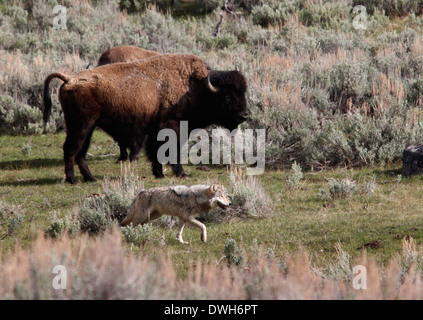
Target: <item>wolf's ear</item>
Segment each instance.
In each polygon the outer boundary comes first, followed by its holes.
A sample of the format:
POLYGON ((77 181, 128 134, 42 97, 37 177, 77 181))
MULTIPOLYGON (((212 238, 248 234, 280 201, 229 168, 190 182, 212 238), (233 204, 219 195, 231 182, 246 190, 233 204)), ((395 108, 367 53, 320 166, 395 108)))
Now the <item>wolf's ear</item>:
POLYGON ((218 190, 218 186, 217 184, 213 184, 209 187, 208 192, 210 195, 214 195, 217 191, 218 190))

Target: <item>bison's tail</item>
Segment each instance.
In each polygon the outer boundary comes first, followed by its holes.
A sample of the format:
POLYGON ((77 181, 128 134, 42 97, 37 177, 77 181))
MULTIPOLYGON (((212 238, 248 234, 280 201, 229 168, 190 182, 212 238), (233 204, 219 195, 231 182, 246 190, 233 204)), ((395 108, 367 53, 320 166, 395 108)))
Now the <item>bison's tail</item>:
POLYGON ((52 73, 45 79, 44 86, 44 91, 43 98, 44 108, 43 117, 44 127, 44 131, 45 133, 47 123, 51 114, 51 109, 52 105, 50 92, 49 85, 50 81, 54 78, 58 78, 67 83, 70 79, 69 77, 63 74, 59 73, 52 73))

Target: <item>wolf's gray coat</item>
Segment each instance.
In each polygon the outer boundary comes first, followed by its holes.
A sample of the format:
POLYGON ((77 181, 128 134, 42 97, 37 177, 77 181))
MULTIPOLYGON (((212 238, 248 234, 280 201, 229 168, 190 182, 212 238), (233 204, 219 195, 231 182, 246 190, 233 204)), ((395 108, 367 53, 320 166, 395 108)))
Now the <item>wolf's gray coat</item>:
POLYGON ((177 239, 183 244, 182 233, 186 222, 202 230, 201 240, 205 242, 207 238, 206 226, 194 218, 196 215, 210 211, 218 206, 224 208, 230 205, 231 203, 224 187, 218 183, 212 185, 197 185, 187 186, 183 185, 166 187, 160 187, 143 190, 138 194, 129 209, 127 217, 123 221, 121 225, 125 226, 131 223, 134 225, 147 223, 164 215, 175 216, 179 218, 177 239))

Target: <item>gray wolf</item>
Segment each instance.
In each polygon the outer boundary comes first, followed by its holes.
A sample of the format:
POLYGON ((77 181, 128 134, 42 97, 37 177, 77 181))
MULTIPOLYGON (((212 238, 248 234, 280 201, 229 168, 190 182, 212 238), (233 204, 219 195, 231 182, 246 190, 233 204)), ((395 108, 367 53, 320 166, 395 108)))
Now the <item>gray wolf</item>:
POLYGON ((204 185, 197 185, 187 186, 183 185, 166 187, 160 187, 143 190, 138 194, 129 209, 128 214, 121 224, 123 226, 131 224, 135 225, 147 223, 164 215, 179 217, 177 239, 180 243, 186 243, 181 236, 186 223, 201 229, 201 240, 206 243, 207 237, 206 226, 194 218, 201 213, 208 212, 219 206, 223 209, 231 205, 231 201, 224 187, 220 184, 204 185))
POLYGON ((180 146, 185 143, 179 135, 181 121, 187 121, 189 125, 188 130, 205 127, 214 124, 233 130, 241 123, 248 119, 246 96, 247 84, 244 76, 238 71, 212 71, 203 60, 193 55, 183 54, 166 54, 132 62, 110 64, 83 71, 73 76, 55 72, 47 76, 44 85, 44 108, 43 117, 44 123, 48 122, 52 107, 49 84, 52 79, 59 78, 64 82, 59 89, 59 98, 65 119, 67 134, 63 148, 64 155, 66 182, 75 183, 74 164, 76 163, 85 181, 96 181, 89 169, 85 158, 94 129, 98 126, 113 137, 115 141, 137 141, 136 137, 147 136, 145 147, 148 159, 151 161, 153 174, 159 178, 164 177, 162 165, 157 158, 157 152, 164 142, 156 140, 158 132, 165 128, 174 130, 180 142, 177 147, 177 163, 171 165, 175 175, 179 177, 186 176, 180 161, 180 146))

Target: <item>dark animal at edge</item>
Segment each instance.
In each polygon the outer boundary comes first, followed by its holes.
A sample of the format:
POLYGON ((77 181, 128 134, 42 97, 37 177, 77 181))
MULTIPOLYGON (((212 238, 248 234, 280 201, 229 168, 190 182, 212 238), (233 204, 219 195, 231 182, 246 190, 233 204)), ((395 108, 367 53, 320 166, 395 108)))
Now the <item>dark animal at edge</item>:
MULTIPOLYGON (((144 49, 135 46, 126 45, 122 46, 117 46, 104 51, 98 60, 98 66, 109 64, 124 62, 129 62, 148 58, 150 57, 159 55, 160 53, 144 49)), ((130 162, 139 160, 139 152, 142 147, 146 137, 142 135, 143 136, 135 136, 128 140, 123 140, 117 141, 120 149, 120 155, 116 162, 122 161, 126 161, 128 158, 127 147, 130 151, 129 158, 130 162)))
MULTIPOLYGON (((180 140, 180 121, 188 121, 188 131, 214 124, 233 130, 241 123, 248 119, 246 100, 247 81, 240 71, 211 71, 204 61, 194 55, 173 55, 162 55, 128 63, 117 63, 83 71, 73 76, 53 72, 46 78, 44 86, 44 106, 43 121, 47 122, 51 112, 51 100, 49 84, 52 79, 59 78, 64 82, 59 89, 59 98, 66 122, 67 136, 63 147, 64 155, 66 182, 75 183, 74 167, 75 161, 85 181, 92 181, 96 180, 90 171, 85 158, 93 131, 98 126, 118 141, 130 139, 134 136, 147 136, 146 147, 147 158, 152 162, 152 170, 155 177, 163 177, 163 168, 157 157, 157 151, 164 142, 157 141, 157 135, 160 130, 166 128, 173 129, 180 140)), ((171 164, 174 174, 179 177, 186 176, 180 161, 180 149, 178 143, 177 152, 177 164, 171 164)))

